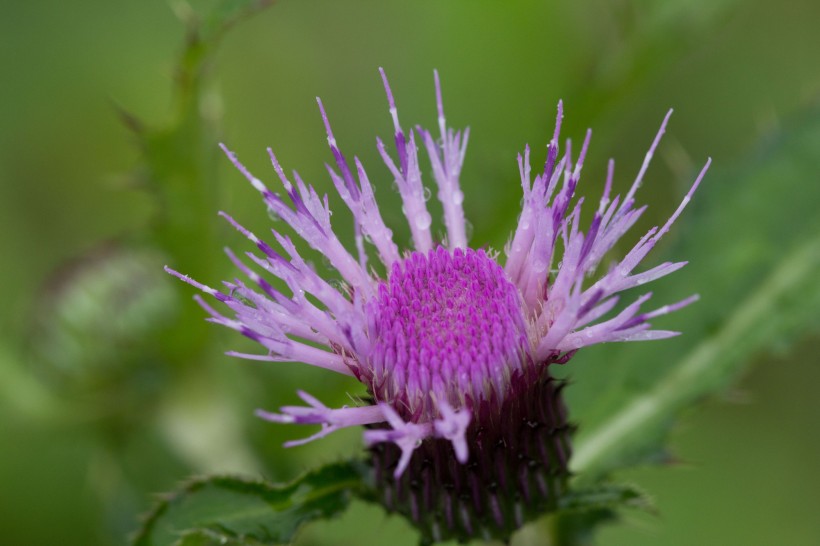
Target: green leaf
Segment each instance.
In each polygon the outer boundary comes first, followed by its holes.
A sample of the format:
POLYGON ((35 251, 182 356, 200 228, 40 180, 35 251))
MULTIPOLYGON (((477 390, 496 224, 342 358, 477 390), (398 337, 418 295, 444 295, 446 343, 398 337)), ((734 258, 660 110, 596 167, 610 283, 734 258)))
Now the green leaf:
POLYGON ((172 546, 243 546, 249 544, 249 542, 240 540, 235 540, 225 536, 224 534, 217 532, 202 530, 184 533, 179 540, 175 541, 172 546))
POLYGON ((570 370, 575 385, 566 391, 573 416, 580 424, 572 465, 578 483, 591 482, 619 467, 646 460, 658 452, 671 422, 694 402, 725 387, 745 369, 747 363, 759 353, 774 350, 819 327, 820 287, 820 217, 815 209, 820 201, 820 185, 815 182, 820 168, 820 109, 814 108, 762 144, 734 168, 710 174, 693 200, 694 208, 686 213, 689 226, 678 226, 682 241, 671 249, 673 260, 690 259, 690 265, 670 279, 656 284, 654 302, 673 302, 693 292, 701 293, 701 302, 667 319, 665 324, 685 334, 676 339, 628 346, 606 346, 587 352, 570 370))
POLYGON ((556 511, 537 521, 521 528, 511 542, 523 546, 592 546, 595 542, 595 532, 601 524, 617 521, 621 509, 626 508, 642 510, 655 513, 654 503, 645 492, 631 484, 605 483, 589 487, 584 487, 567 492, 558 501, 558 507, 556 511))
POLYGON ((655 512, 654 504, 649 496, 642 490, 631 484, 608 483, 570 491, 559 500, 559 511, 548 520, 552 546, 585 546, 594 544, 595 531, 602 524, 612 522, 618 518, 618 509, 629 508, 655 512))
POLYGON ((654 511, 654 505, 651 499, 643 490, 632 484, 606 483, 593 486, 572 490, 562 496, 559 502, 558 511, 586 511, 617 508, 624 507, 637 508, 649 511, 654 511))
POLYGON ((616 522, 618 516, 611 508, 601 508, 575 512, 556 514, 549 522, 549 528, 546 534, 550 537, 549 546, 596 546, 595 538, 598 527, 603 524, 616 522))
POLYGON ((149 515, 133 542, 132 546, 202 546, 214 544, 226 545, 270 545, 291 541, 299 527, 308 521, 332 517, 346 508, 353 494, 362 488, 363 474, 356 462, 344 462, 328 465, 308 473, 290 483, 281 485, 232 477, 209 477, 195 480, 160 501, 149 515))

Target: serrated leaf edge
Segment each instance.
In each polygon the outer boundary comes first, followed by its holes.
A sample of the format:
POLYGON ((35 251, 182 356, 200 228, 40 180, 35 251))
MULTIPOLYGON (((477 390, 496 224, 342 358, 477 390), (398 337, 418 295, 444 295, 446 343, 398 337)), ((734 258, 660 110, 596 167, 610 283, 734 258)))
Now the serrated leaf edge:
MULTIPOLYGON (((307 471, 290 481, 283 483, 272 483, 264 480, 232 475, 201 476, 192 478, 184 482, 175 490, 169 493, 159 495, 157 500, 152 508, 140 518, 141 523, 139 528, 129 541, 130 546, 142 546, 144 541, 149 537, 155 523, 167 510, 174 503, 204 487, 211 485, 226 487, 232 489, 242 487, 257 488, 259 493, 282 493, 290 489, 297 489, 302 482, 331 469, 335 467, 343 471, 354 471, 356 479, 345 480, 323 488, 312 491, 305 497, 308 501, 326 494, 347 489, 354 494, 364 486, 364 475, 359 462, 343 462, 328 465, 307 471)), ((200 529, 187 529, 180 532, 187 533, 200 531, 200 529)), ((276 505, 270 504, 271 509, 276 510, 276 505)))

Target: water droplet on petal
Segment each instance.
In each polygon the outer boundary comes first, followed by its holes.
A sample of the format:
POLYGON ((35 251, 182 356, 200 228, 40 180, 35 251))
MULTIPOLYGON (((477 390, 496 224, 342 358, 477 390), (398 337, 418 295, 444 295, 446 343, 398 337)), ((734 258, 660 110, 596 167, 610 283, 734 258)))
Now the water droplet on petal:
POLYGON ((452 199, 453 204, 457 206, 462 204, 464 200, 464 193, 460 190, 456 190, 452 195, 451 199, 452 199))
POLYGON ((415 226, 419 229, 424 230, 429 228, 432 222, 431 215, 427 212, 422 212, 417 215, 414 220, 415 222, 415 226))

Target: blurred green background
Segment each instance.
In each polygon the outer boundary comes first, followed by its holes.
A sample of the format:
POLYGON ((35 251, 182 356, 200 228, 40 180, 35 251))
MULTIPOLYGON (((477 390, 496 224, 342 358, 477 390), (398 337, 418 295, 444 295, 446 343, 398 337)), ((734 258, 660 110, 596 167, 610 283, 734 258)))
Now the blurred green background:
MULTIPOLYGON (((280 444, 303 431, 260 422, 252 409, 294 403, 296 389, 306 385, 329 406, 362 391, 354 382, 305 367, 235 361, 220 351, 250 347, 235 335, 205 326, 188 290, 160 272, 164 262, 213 286, 233 274, 221 246, 246 250, 243 240, 215 215, 222 208, 261 235, 270 221, 252 188, 213 152, 222 138, 258 176, 275 186, 264 148, 270 145, 284 164, 330 195, 336 229, 349 234, 351 224, 322 167, 330 158, 314 97, 322 96, 343 152, 361 157, 399 244, 410 241, 374 137, 390 138, 391 126, 377 68, 387 69, 404 126, 435 124, 432 69, 441 72, 448 120, 453 127, 471 126, 471 140, 462 179, 474 245, 502 247, 516 219, 521 195, 514 155, 530 142, 540 163, 559 97, 565 102, 564 135, 579 140, 587 126, 595 130, 581 191, 599 192, 608 157, 616 157, 616 185, 621 191, 630 183, 667 108, 676 110, 640 198, 652 206, 636 232, 665 220, 708 155, 717 167, 707 179, 726 183, 722 198, 744 200, 744 187, 729 175, 753 164, 761 142, 788 139, 816 107, 820 83, 820 3, 813 0, 763 1, 596 0, 591 2, 391 1, 282 1, 230 30, 213 59, 199 108, 208 125, 191 137, 214 168, 189 174, 204 186, 155 199, 144 187, 157 169, 143 163, 139 138, 124 124, 119 107, 158 132, 177 123, 172 90, 188 5, 161 1, 4 2, 0 24, 0 57, 5 75, 0 90, 0 285, 5 288, 0 327, 0 544, 122 545, 153 497, 195 472, 232 471, 287 480, 309 466, 359 452, 360 432, 348 430, 301 448, 286 451, 280 444)), ((723 396, 707 400, 675 426, 670 443, 677 463, 671 468, 646 467, 618 473, 654 494, 660 516, 625 513, 626 524, 606 527, 598 538, 602 545, 813 544, 820 542, 820 521, 815 515, 820 476, 818 330, 812 329, 755 356, 753 370, 723 396)), ((415 537, 403 523, 359 502, 342 519, 313 525, 302 533, 299 544, 415 544, 415 537)), ((708 278, 684 272, 662 282, 678 286, 676 295, 707 291, 708 278)), ((788 210, 772 210, 787 240, 805 237, 788 210)), ((781 175, 817 189, 818 171, 794 167, 781 175)), ((760 219, 735 217, 712 228, 741 233, 760 219)), ((607 364, 605 351, 577 362, 580 371, 607 364)), ((665 245, 698 230, 680 227, 665 245)), ((208 2, 193 2, 193 10, 207 11, 208 2)), ((701 207, 721 208, 717 198, 701 207)), ((771 188, 783 182, 772 172, 771 188)), ((711 274, 727 283, 718 267, 711 274)), ((698 305, 684 312, 697 318, 698 305)), ((675 316, 662 325, 675 329, 675 316)))

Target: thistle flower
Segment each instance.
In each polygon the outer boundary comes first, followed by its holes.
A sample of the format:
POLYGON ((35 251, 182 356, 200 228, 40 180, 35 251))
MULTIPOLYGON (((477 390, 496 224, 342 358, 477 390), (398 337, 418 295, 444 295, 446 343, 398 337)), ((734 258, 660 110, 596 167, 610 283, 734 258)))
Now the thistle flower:
POLYGON ((553 508, 566 487, 571 433, 560 393, 562 385, 549 374, 550 364, 564 364, 582 347, 604 342, 650 340, 672 337, 676 332, 651 329, 650 320, 690 304, 696 296, 649 311, 641 310, 651 294, 644 294, 614 313, 621 292, 655 280, 681 268, 686 262, 668 262, 638 273, 635 269, 682 212, 708 168, 708 162, 675 212, 661 228, 651 228, 623 258, 595 277, 598 264, 647 209, 635 206, 635 195, 669 118, 668 113, 627 195, 611 198, 613 161, 609 166, 602 196, 587 231, 580 229, 582 198, 573 200, 590 139, 589 130, 577 158, 573 160, 569 142, 560 160, 558 139, 564 110, 561 103, 543 171, 532 176, 529 147, 517 159, 523 192, 522 211, 501 262, 497 252, 468 248, 462 193, 459 182, 469 131, 455 131, 446 125, 438 73, 435 77, 439 137, 421 128, 403 130, 388 81, 381 71, 394 128, 395 157, 379 138, 376 144, 401 196, 415 248, 400 251, 381 216, 370 181, 358 157, 350 164, 338 146, 321 101, 317 99, 336 167, 326 166, 336 189, 354 216, 356 254, 349 253, 331 227, 328 196, 321 196, 294 171, 290 180, 270 148, 270 158, 291 205, 247 170, 226 147, 222 148, 236 167, 261 194, 268 208, 329 262, 344 280, 340 288, 317 274, 287 235, 274 230, 279 252, 224 213, 219 213, 262 252, 246 254, 251 263, 287 284, 290 294, 282 293, 228 249, 226 254, 255 287, 236 279, 220 292, 169 269, 171 273, 223 303, 234 317, 225 316, 197 296, 212 322, 234 329, 263 346, 264 354, 228 354, 253 360, 302 362, 354 377, 366 386, 371 404, 331 409, 303 390, 298 393, 307 406, 285 406, 277 413, 259 410, 259 417, 273 422, 321 425, 317 434, 285 444, 290 447, 321 438, 340 428, 364 425, 381 502, 413 519, 428 541, 445 537, 506 536, 532 515, 553 508), (447 234, 439 241, 434 237, 416 141, 427 151, 447 234), (365 243, 371 244, 386 269, 384 279, 369 266, 365 243))

